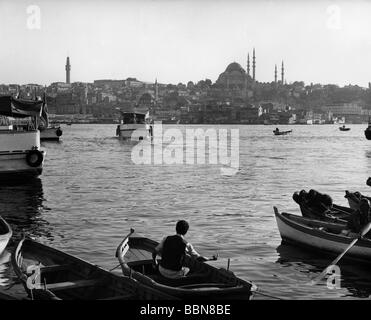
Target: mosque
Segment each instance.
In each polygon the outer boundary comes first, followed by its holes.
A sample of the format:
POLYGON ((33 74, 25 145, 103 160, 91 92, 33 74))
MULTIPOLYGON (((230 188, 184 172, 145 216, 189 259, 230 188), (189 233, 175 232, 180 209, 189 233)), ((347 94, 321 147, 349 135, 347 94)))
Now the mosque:
MULTIPOLYGON (((250 76, 250 55, 248 54, 247 58, 247 62, 246 71, 242 68, 240 64, 236 62, 233 62, 229 64, 224 72, 220 74, 216 82, 216 83, 221 85, 227 89, 236 89, 243 90, 248 88, 252 86, 256 81, 256 61, 255 48, 253 49, 252 64, 252 73, 250 76)), ((282 60, 281 71, 281 80, 278 82, 277 75, 277 65, 275 65, 274 76, 274 82, 276 83, 284 83, 284 63, 282 60)))

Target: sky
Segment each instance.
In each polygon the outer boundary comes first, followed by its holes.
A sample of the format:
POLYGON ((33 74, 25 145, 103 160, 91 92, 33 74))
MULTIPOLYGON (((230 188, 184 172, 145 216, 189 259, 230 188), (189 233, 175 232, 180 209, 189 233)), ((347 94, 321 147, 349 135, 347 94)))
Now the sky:
POLYGON ((134 77, 142 81, 166 83, 193 82, 208 78, 215 82, 230 62, 238 62, 245 70, 247 54, 256 49, 256 79, 261 82, 271 82, 274 78, 274 65, 278 65, 279 74, 282 59, 285 64, 285 78, 288 82, 303 81, 307 84, 313 83, 345 85, 351 84, 367 87, 371 79, 371 1, 363 0, 349 1, 303 0, 299 1, 289 0, 202 0, 63 0, 0 0, 0 83, 35 83, 47 85, 53 82, 65 81, 65 66, 67 54, 71 61, 71 81, 93 82, 98 79, 123 79, 134 77))

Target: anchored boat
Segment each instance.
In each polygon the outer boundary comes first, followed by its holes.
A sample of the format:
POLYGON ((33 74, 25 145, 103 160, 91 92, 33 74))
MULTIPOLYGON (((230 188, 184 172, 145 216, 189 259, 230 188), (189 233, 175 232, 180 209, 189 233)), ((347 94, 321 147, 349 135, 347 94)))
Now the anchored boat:
POLYGON ((131 231, 118 246, 116 252, 116 256, 120 263, 122 271, 125 276, 131 275, 133 278, 146 285, 165 293, 181 299, 232 299, 249 299, 257 288, 254 284, 236 277, 234 273, 228 270, 220 268, 216 268, 203 262, 198 261, 186 254, 183 265, 191 269, 187 276, 177 279, 169 279, 162 276, 157 269, 152 266, 152 253, 158 244, 156 241, 143 237, 133 236, 134 231, 132 228, 131 231))
POLYGON ((40 149, 40 133, 38 129, 38 123, 43 109, 44 101, 40 100, 22 100, 16 99, 11 96, 0 96, 0 115, 2 119, 2 124, 0 127, 0 176, 7 177, 13 177, 36 176, 42 173, 43 164, 46 152, 40 149))
MULTIPOLYGON (((274 211, 279 231, 283 242, 284 242, 314 250, 320 253, 329 253, 335 256, 343 252, 354 239, 358 237, 358 233, 352 233, 341 223, 328 222, 319 220, 310 219, 287 213, 279 213, 278 209, 274 206, 274 211)), ((367 238, 362 238, 352 247, 344 258, 349 258, 364 261, 362 262, 371 263, 371 240, 367 238)))
POLYGON ((30 298, 34 299, 49 300, 157 300, 170 300, 174 298, 153 288, 146 286, 131 278, 116 275, 95 265, 81 259, 27 238, 23 238, 18 244, 12 255, 12 265, 14 270, 24 287, 30 298))
POLYGON ((8 243, 12 235, 12 230, 8 223, 0 216, 0 255, 2 254, 8 243))
POLYGON ((277 128, 274 130, 273 131, 274 135, 284 135, 288 134, 292 132, 292 130, 285 131, 281 131, 277 128))
POLYGON ((121 119, 119 124, 116 129, 116 135, 121 139, 137 141, 139 140, 150 139, 152 136, 152 126, 148 120, 149 116, 148 112, 146 113, 121 112, 121 119))

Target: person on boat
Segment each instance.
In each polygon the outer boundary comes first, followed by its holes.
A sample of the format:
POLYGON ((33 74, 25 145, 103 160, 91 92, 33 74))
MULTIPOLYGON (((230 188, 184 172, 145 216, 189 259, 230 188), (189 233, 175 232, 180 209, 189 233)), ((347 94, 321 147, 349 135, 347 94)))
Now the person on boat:
POLYGON ((176 225, 176 234, 171 236, 164 237, 152 254, 152 256, 154 267, 157 267, 162 276, 174 279, 183 277, 187 275, 189 271, 189 268, 183 266, 185 254, 188 254, 200 261, 218 260, 216 255, 211 258, 207 258, 201 255, 193 248, 192 244, 186 241, 184 237, 189 228, 188 222, 184 220, 179 220, 176 225), (161 256, 161 262, 159 266, 156 257, 159 253, 161 256))
POLYGON ((279 129, 277 128, 276 127, 275 132, 279 132, 279 129))
POLYGON ((371 222, 370 211, 370 204, 367 198, 362 198, 359 205, 359 209, 357 210, 352 214, 350 219, 348 223, 348 227, 352 232, 359 233, 362 229, 367 223, 371 222))

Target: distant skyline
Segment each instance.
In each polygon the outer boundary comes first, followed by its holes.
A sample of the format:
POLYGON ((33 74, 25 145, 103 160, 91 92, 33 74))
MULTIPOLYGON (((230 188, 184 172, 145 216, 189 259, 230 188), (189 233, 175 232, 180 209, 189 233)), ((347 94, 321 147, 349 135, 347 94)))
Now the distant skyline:
POLYGON ((366 87, 371 80, 371 3, 365 0, 351 1, 332 1, 256 0, 246 1, 206 0, 202 1, 184 0, 142 0, 136 1, 104 0, 68 0, 64 1, 50 0, 21 1, 0 0, 0 38, 2 42, 0 49, 0 83, 35 83, 47 85, 53 82, 64 82, 66 58, 71 57, 71 81, 93 82, 98 79, 124 79, 131 77, 147 82, 174 83, 196 82, 208 78, 215 82, 230 62, 237 62, 246 70, 247 54, 256 49, 256 79, 260 82, 274 82, 274 68, 277 63, 279 74, 282 60, 285 64, 285 78, 287 82, 303 81, 307 84, 313 83, 345 85, 351 84, 366 87), (40 20, 38 14, 40 8, 40 20))

